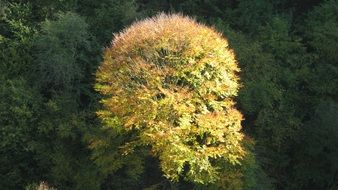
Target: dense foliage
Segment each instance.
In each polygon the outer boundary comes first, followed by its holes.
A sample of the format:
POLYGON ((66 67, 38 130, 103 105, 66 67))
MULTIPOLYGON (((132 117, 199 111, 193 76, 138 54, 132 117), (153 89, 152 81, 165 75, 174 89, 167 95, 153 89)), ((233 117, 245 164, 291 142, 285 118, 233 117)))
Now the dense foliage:
MULTIPOLYGON (((171 0, 164 1, 158 0, 66 0, 0 0, 0 189, 34 189, 42 182, 58 189, 258 189, 305 189, 338 189, 338 98, 338 0, 275 0, 189 0, 185 1, 171 0), (195 18, 199 22, 213 27, 228 39, 228 47, 219 49, 218 59, 222 61, 222 55, 232 49, 239 68, 240 87, 236 99, 232 100, 238 89, 222 97, 228 91, 218 88, 212 96, 205 96, 211 91, 203 91, 203 84, 213 86, 211 78, 219 77, 210 63, 208 67, 188 62, 202 63, 206 55, 195 57, 186 50, 184 56, 173 53, 171 43, 180 41, 180 37, 172 38, 165 34, 158 36, 162 42, 148 40, 148 44, 142 43, 145 37, 130 38, 121 51, 131 58, 124 61, 122 65, 112 64, 107 70, 112 75, 122 68, 131 73, 133 78, 114 77, 110 79, 111 92, 103 96, 95 91, 95 75, 101 62, 105 64, 117 58, 106 59, 114 53, 108 48, 113 36, 134 21, 155 15, 160 12, 181 13, 195 18), (238 159, 240 164, 231 164, 229 159, 214 160, 206 157, 194 157, 181 152, 186 147, 188 153, 195 152, 201 144, 215 143, 213 134, 199 136, 197 131, 174 133, 166 138, 159 138, 169 121, 178 128, 191 129, 201 121, 197 116, 191 117, 194 109, 206 109, 198 113, 202 116, 220 111, 219 106, 228 96, 231 100, 225 108, 239 111, 243 114, 242 129, 236 128, 235 133, 245 154, 238 159), (105 101, 101 104, 100 99, 108 100, 112 94, 117 95, 113 107, 115 116, 106 112, 105 101), (155 68, 171 68, 160 63, 177 64, 180 68, 169 72, 159 71, 155 68), (146 64, 140 64, 142 59, 151 60, 158 67, 148 68, 146 64), (197 89, 204 93, 205 102, 198 104, 197 89), (149 128, 159 122, 154 117, 166 122, 162 128, 149 128), (143 89, 136 85, 143 85, 144 81, 155 84, 143 89), (143 45, 138 50, 133 45, 143 45), (217 175, 205 174, 217 171, 217 175), (194 68, 202 72, 193 73, 194 68), (192 173, 200 168, 202 172, 192 173), (139 120, 146 120, 146 125, 139 120)), ((188 37, 181 40, 188 43, 174 48, 199 51, 203 43, 188 44, 194 39, 211 42, 210 36, 219 35, 201 25, 203 30, 211 31, 200 36, 197 29, 175 26, 169 30, 179 29, 188 37)), ((205 120, 204 129, 210 132, 217 122, 230 118, 213 116, 205 120)), ((101 68, 97 75, 101 84, 96 88, 103 93, 106 83, 101 68)), ((134 35, 146 36, 157 28, 150 24, 150 29, 134 35)), ((113 47, 126 33, 127 29, 114 40, 113 47)), ((237 128, 241 116, 237 114, 237 128)), ((229 155, 222 152, 224 158, 229 155)), ((241 149, 234 149, 237 154, 241 149)), ((141 21, 133 27, 140 26, 141 21)))
POLYGON ((186 172, 186 178, 194 182, 205 183, 216 181, 218 171, 211 161, 221 158, 232 164, 240 163, 240 159, 244 156, 244 151, 241 145, 242 135, 240 133, 242 116, 234 107, 233 97, 237 95, 238 87, 238 78, 236 72, 239 71, 232 51, 228 49, 228 43, 218 33, 187 18, 177 15, 162 15, 136 23, 115 37, 112 47, 105 51, 103 64, 99 68, 97 75, 97 89, 108 98, 102 99, 105 109, 98 112, 99 116, 106 124, 116 129, 117 133, 123 133, 128 142, 122 150, 127 154, 135 148, 144 145, 150 145, 152 153, 159 157, 161 168, 165 176, 174 181, 178 181, 181 174, 186 172))

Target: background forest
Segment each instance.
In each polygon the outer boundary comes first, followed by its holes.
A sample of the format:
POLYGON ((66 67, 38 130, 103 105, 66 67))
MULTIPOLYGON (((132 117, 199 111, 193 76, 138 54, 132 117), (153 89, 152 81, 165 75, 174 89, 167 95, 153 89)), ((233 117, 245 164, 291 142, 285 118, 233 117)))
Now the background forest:
POLYGON ((100 107, 100 96, 94 89, 96 71, 101 62, 103 49, 109 46, 113 35, 129 25, 134 21, 164 12, 181 13, 188 15, 209 26, 213 26, 226 37, 235 53, 239 64, 242 87, 237 98, 237 106, 244 116, 243 131, 252 144, 248 145, 254 154, 238 172, 225 177, 229 185, 222 188, 229 189, 328 190, 338 190, 338 0, 332 0, 125 0, 0 0, 0 190, 33 189, 43 181, 47 182, 50 186, 60 190, 75 189, 124 189, 220 189, 220 187, 189 183, 183 180, 177 183, 171 182, 164 178, 158 165, 158 160, 151 158, 119 158, 115 152, 123 138, 109 136, 95 113, 100 107), (105 145, 98 145, 94 139, 104 139, 105 145))

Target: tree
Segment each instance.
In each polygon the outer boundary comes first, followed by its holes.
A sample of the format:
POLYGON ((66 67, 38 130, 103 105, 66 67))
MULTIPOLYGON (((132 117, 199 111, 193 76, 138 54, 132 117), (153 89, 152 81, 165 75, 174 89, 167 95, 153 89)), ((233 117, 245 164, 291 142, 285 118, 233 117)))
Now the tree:
POLYGON ((42 33, 37 37, 36 48, 36 54, 38 65, 39 74, 41 78, 41 83, 46 85, 42 87, 47 87, 53 90, 67 90, 80 81, 82 77, 86 62, 83 56, 84 52, 89 48, 87 25, 81 17, 73 13, 58 14, 58 20, 54 21, 45 21, 42 25, 42 33))
POLYGON ((320 101, 316 109, 314 115, 311 120, 305 123, 304 130, 301 132, 299 141, 296 147, 298 151, 295 155, 296 165, 295 163, 294 169, 295 173, 293 174, 295 182, 293 188, 294 189, 307 189, 311 188, 320 189, 338 189, 338 152, 336 147, 338 146, 338 104, 330 99, 320 101))
POLYGON ((37 130, 36 126, 37 122, 37 117, 39 109, 38 97, 27 85, 23 80, 7 80, 0 76, 0 96, 2 100, 0 104, 0 159, 1 163, 0 170, 0 185, 2 189, 22 189, 29 183, 37 179, 39 175, 38 163, 31 157, 35 157, 35 153, 31 146, 34 139, 33 134, 35 134, 37 130))
POLYGON ((121 144, 121 156, 131 154, 140 147, 149 147, 152 155, 159 158, 162 171, 167 178, 173 181, 177 181, 182 177, 189 181, 200 183, 206 183, 215 182, 218 178, 219 171, 216 164, 218 160, 224 160, 231 165, 239 165, 246 152, 241 144, 243 136, 240 132, 242 116, 236 109, 233 99, 237 94, 239 86, 237 74, 239 70, 233 51, 228 48, 228 42, 218 33, 212 29, 197 23, 192 19, 178 15, 161 15, 135 23, 123 32, 115 36, 112 46, 105 51, 104 60, 97 73, 97 83, 96 88, 103 96, 102 103, 104 108, 97 112, 104 124, 114 129, 116 133, 124 136, 126 143, 121 144))
POLYGON ((109 45, 111 40, 111 36, 113 32, 117 32, 125 26, 130 24, 138 15, 137 10, 138 6, 134 0, 99 0, 93 1, 89 0, 85 0, 78 3, 78 12, 82 15, 87 17, 87 22, 90 26, 90 30, 97 40, 101 48, 103 46, 109 45))
POLYGON ((313 56, 313 67, 315 71, 312 77, 312 85, 310 90, 317 95, 320 99, 324 96, 329 96, 337 101, 338 88, 336 88, 338 81, 338 56, 336 52, 338 51, 338 0, 330 0, 323 3, 319 6, 315 7, 313 11, 309 13, 304 25, 304 36, 306 40, 308 47, 309 51, 313 56))
POLYGON ((307 120, 304 121, 304 127, 300 133, 299 138, 295 147, 298 151, 294 154, 294 171, 296 171, 293 176, 294 181, 293 186, 294 189, 307 189, 311 188, 320 189, 338 189, 337 147, 338 131, 338 106, 337 102, 338 92, 336 87, 338 82, 338 57, 336 53, 338 50, 337 41, 338 43, 338 2, 335 0, 329 0, 316 7, 308 14, 303 26, 304 34, 304 39, 308 48, 308 53, 312 56, 311 69, 311 74, 308 80, 310 84, 308 88, 307 98, 310 105, 303 111, 307 113, 307 120))
POLYGON ((36 158, 44 172, 42 180, 47 181, 51 186, 62 189, 98 189, 101 182, 100 176, 95 165, 90 159, 90 153, 82 139, 85 132, 94 125, 94 122, 87 122, 87 117, 91 117, 89 111, 91 106, 90 95, 90 90, 87 90, 90 77, 85 78, 89 73, 91 66, 89 63, 91 60, 88 55, 91 47, 90 38, 85 20, 80 16, 71 12, 59 13, 57 20, 47 20, 41 24, 42 30, 40 34, 36 35, 35 52, 35 56, 38 67, 35 74, 38 80, 34 81, 42 96, 42 111, 39 118, 37 137, 34 145, 34 149, 38 154, 36 158))

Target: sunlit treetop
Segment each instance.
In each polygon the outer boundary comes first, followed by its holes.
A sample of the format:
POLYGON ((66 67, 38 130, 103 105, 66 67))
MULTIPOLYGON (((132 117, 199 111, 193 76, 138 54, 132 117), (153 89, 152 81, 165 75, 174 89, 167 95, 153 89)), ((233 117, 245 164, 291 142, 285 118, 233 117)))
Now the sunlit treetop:
POLYGON ((96 88, 103 96, 102 103, 104 108, 97 113, 107 127, 114 128, 117 133, 125 135, 128 140, 121 149, 121 154, 131 154, 136 148, 149 147, 151 154, 160 159, 160 166, 165 176, 172 181, 177 181, 182 178, 196 183, 212 183, 218 179, 219 169, 215 163, 220 159, 224 160, 231 164, 239 164, 245 152, 240 144, 243 136, 240 132, 242 116, 240 112, 235 109, 233 99, 236 95, 239 87, 237 74, 239 70, 233 51, 229 48, 227 40, 223 38, 221 34, 211 28, 201 24, 190 18, 180 15, 172 15, 160 14, 151 18, 136 22, 114 37, 111 47, 107 48, 104 53, 104 60, 96 73, 97 81, 96 88))

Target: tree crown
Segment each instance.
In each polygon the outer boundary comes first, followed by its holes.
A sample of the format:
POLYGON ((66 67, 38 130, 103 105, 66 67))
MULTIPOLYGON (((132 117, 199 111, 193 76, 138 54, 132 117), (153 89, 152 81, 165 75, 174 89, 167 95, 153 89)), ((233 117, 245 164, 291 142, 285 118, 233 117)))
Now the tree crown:
POLYGON ((121 134, 128 135, 129 139, 127 143, 122 146, 125 154, 131 153, 138 145, 150 145, 152 154, 159 157, 161 168, 165 176, 174 181, 179 180, 180 175, 189 180, 200 183, 206 183, 216 181, 218 172, 216 164, 218 159, 224 159, 232 164, 237 164, 245 153, 241 145, 242 134, 240 133, 242 116, 234 107, 233 97, 236 96, 239 87, 237 73, 239 71, 233 51, 229 49, 227 40, 222 37, 220 33, 189 18, 181 15, 169 15, 161 14, 152 18, 137 22, 115 36, 111 47, 106 49, 104 56, 104 60, 97 73, 97 83, 96 88, 104 97, 102 101, 104 108, 98 114, 105 124, 114 128, 121 134))

